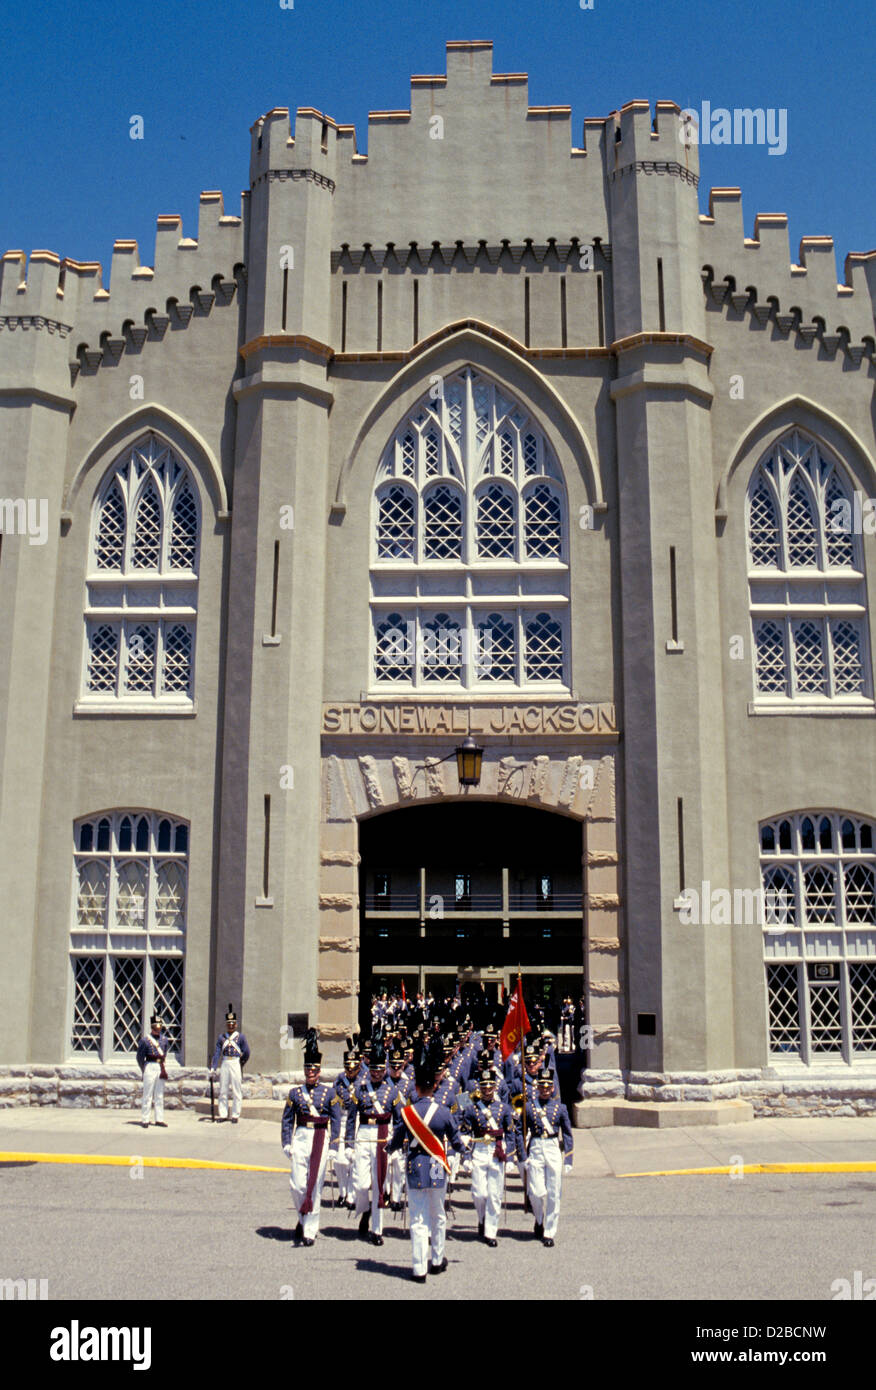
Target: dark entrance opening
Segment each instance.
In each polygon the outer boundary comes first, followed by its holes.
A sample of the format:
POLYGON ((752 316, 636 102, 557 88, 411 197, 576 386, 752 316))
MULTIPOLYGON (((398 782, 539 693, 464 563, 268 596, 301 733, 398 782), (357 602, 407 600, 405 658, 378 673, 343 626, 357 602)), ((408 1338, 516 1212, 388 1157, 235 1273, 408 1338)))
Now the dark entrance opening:
POLYGON ((360 1027, 369 1028, 372 996, 400 991, 403 981, 409 999, 420 989, 437 997, 480 990, 489 1001, 502 1002, 513 987, 520 967, 527 1004, 542 1006, 547 1025, 557 1032, 562 1001, 568 994, 577 1005, 583 992, 582 829, 580 822, 542 809, 482 801, 463 801, 403 808, 360 822, 360 888, 361 922, 360 1027))

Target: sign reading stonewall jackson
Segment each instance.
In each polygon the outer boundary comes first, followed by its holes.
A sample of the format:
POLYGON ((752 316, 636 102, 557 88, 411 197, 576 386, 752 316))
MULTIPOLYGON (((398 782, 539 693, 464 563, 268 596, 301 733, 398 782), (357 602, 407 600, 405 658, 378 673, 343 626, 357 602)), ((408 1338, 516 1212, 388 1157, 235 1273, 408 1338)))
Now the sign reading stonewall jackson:
POLYGON ((522 735, 585 735, 618 736, 615 706, 611 703, 523 704, 425 704, 398 702, 376 702, 361 704, 324 704, 322 732, 326 735, 522 735))

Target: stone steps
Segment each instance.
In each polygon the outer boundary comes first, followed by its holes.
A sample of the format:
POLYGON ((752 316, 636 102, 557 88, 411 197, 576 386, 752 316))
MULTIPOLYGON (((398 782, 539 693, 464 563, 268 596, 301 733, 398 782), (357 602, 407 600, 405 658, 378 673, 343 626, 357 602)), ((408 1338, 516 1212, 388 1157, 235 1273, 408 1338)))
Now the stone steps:
POLYGON ((574 1127, 583 1129, 616 1126, 644 1127, 661 1129, 707 1125, 723 1125, 749 1121, 754 1118, 754 1108, 749 1102, 737 1100, 722 1100, 702 1102, 677 1102, 631 1101, 623 1099, 595 1098, 576 1102, 572 1108, 572 1122, 574 1127))

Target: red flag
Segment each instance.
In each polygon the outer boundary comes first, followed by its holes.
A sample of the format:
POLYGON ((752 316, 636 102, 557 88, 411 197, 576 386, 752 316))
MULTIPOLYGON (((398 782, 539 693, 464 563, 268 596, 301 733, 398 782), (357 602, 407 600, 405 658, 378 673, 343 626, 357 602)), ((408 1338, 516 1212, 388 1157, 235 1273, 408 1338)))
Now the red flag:
POLYGON ((530 1029, 530 1025, 523 997, 522 982, 518 975, 518 981, 509 1003, 509 1009, 500 1034, 500 1050, 504 1061, 522 1043, 530 1029))
POLYGON ((406 1002, 406 995, 404 979, 402 979, 401 984, 401 996, 402 1002, 406 1002))

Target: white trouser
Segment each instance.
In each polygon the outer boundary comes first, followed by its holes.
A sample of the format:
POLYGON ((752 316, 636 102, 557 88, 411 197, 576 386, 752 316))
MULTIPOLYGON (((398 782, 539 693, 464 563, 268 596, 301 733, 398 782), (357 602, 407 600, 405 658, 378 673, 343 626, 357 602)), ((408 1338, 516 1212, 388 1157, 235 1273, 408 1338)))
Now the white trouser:
POLYGON ((472 1196, 479 1224, 484 1223, 484 1233, 487 1238, 495 1238, 498 1230, 504 1186, 504 1162, 494 1159, 495 1141, 491 1140, 487 1143, 479 1142, 474 1145, 472 1156, 472 1196))
POLYGON ((337 1180, 339 1201, 344 1202, 352 1197, 353 1188, 352 1183, 352 1163, 348 1162, 343 1144, 334 1154, 334 1170, 337 1180))
POLYGON ((387 1175, 387 1185, 391 1202, 401 1203, 404 1197, 405 1179, 405 1157, 403 1149, 398 1149, 389 1155, 387 1175))
POLYGON ((164 1095, 165 1081, 160 1074, 160 1064, 154 1061, 146 1063, 143 1073, 142 1116, 143 1123, 148 1123, 153 1102, 156 1123, 163 1121, 164 1111, 164 1095))
POLYGON ((383 1210, 380 1206, 380 1185, 378 1179, 378 1125, 363 1125, 359 1127, 354 1150, 353 1182, 357 1216, 361 1215, 370 1208, 371 1213, 370 1230, 375 1235, 382 1235, 383 1210))
POLYGON ((561 1027, 560 1038, 560 1050, 564 1052, 572 1052, 572 1025, 569 1023, 563 1023, 561 1027))
POLYGON ((228 1093, 230 1088, 232 1098, 231 1113, 233 1118, 239 1118, 241 1109, 242 1093, 240 1058, 222 1057, 220 1069, 220 1086, 218 1106, 220 1119, 226 1119, 228 1115, 228 1093))
POLYGON ((412 1251, 412 1270, 415 1275, 426 1275, 430 1249, 432 1264, 439 1265, 444 1258, 446 1219, 444 1203, 445 1188, 430 1187, 422 1189, 409 1188, 408 1197, 412 1251))
POLYGON ((323 1131, 323 1148, 316 1180, 312 1196, 312 1211, 302 1216, 299 1210, 307 1192, 311 1153, 316 1132, 312 1126, 298 1126, 295 1130, 292 1141, 290 1184, 293 1199, 305 1239, 315 1239, 319 1229, 322 1190, 329 1153, 329 1130, 323 1131))
POLYGON ((526 1164, 529 1181, 529 1195, 536 1223, 542 1226, 545 1238, 553 1239, 556 1235, 559 1216, 564 1156, 559 1141, 555 1138, 533 1138, 530 1143, 529 1156, 526 1164))

